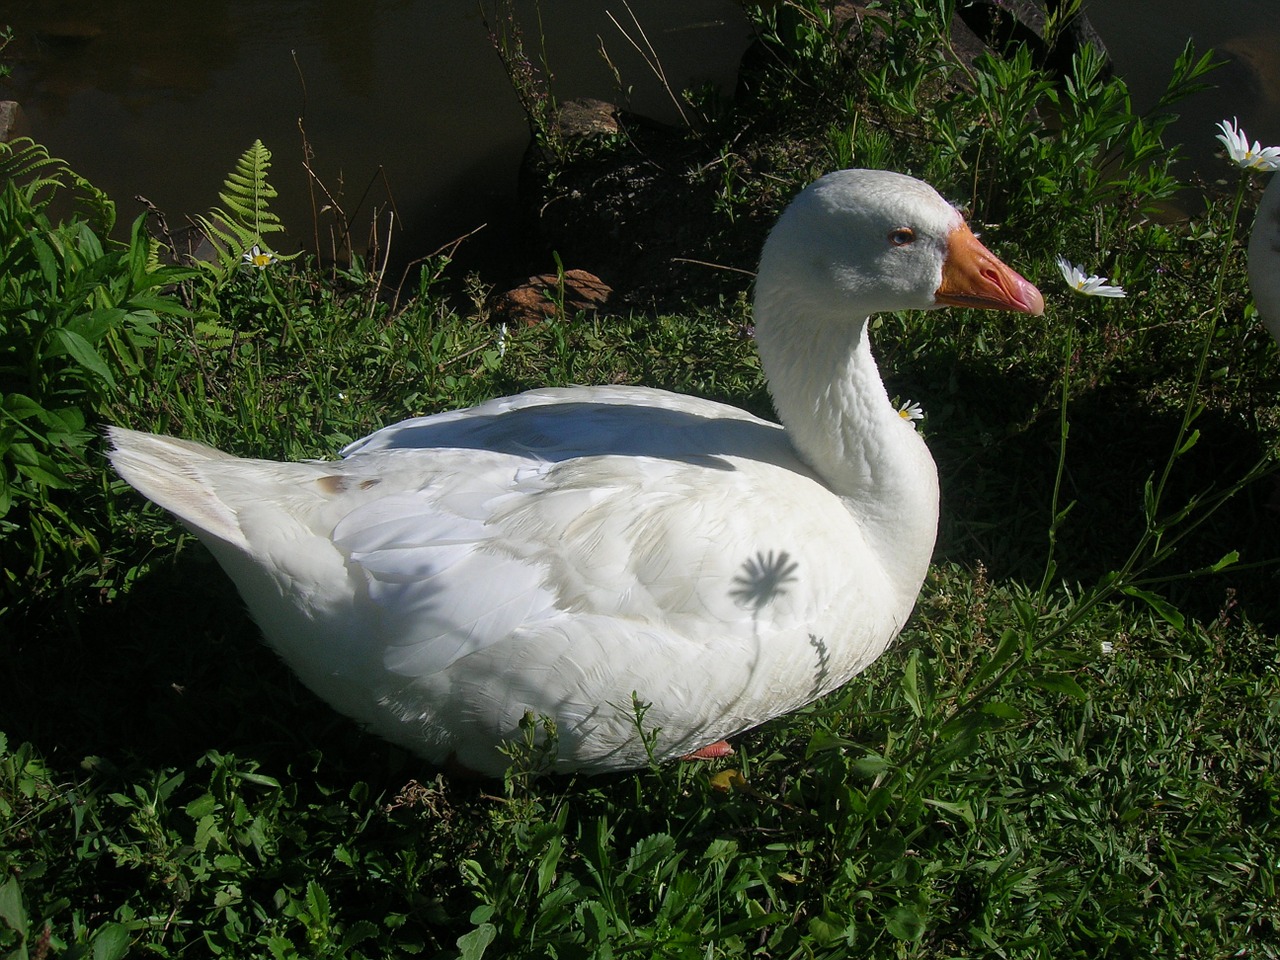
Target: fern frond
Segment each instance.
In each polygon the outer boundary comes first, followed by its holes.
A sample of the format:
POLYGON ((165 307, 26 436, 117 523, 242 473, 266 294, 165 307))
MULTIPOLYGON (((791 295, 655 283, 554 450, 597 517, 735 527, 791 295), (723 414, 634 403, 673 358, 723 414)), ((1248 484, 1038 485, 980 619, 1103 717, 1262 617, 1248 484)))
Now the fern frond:
MULTIPOLYGON (((217 273, 224 275, 238 266, 245 254, 257 246, 264 245, 263 235, 284 231, 284 227, 276 214, 270 210, 269 202, 278 195, 267 179, 271 163, 271 153, 260 140, 256 140, 237 160, 235 166, 225 179, 219 196, 223 206, 212 208, 207 216, 194 217, 200 228, 217 249, 217 265, 212 265, 217 273)), ((289 260, 298 255, 281 255, 273 254, 276 259, 289 260)))
POLYGON ((171 252, 169 248, 154 237, 149 237, 148 242, 146 262, 146 268, 147 272, 153 272, 173 262, 170 258, 171 252))
POLYGON ((68 168, 66 172, 76 189, 78 201, 89 209, 98 220, 104 233, 109 233, 115 226, 117 213, 115 204, 105 192, 91 183, 87 179, 68 168))
POLYGON ((209 217, 199 215, 194 218, 201 230, 213 245, 217 253, 219 272, 227 272, 235 268, 241 261, 243 254, 259 242, 258 235, 250 228, 237 221, 234 215, 216 207, 210 211, 209 217))
POLYGON ((21 137, 6 143, 0 141, 0 183, 10 183, 18 190, 29 205, 38 209, 47 205, 58 190, 71 189, 78 203, 87 207, 104 233, 113 229, 116 217, 115 205, 106 194, 70 168, 64 160, 51 156, 46 147, 27 137, 21 137))
POLYGON ((260 140, 256 141, 239 157, 233 170, 224 181, 224 190, 218 195, 224 205, 237 219, 239 224, 249 228, 258 237, 285 229, 278 218, 269 208, 269 202, 279 194, 268 182, 267 178, 271 163, 271 153, 260 140))
MULTIPOLYGON (((47 148, 34 142, 31 138, 21 137, 6 143, 0 141, 0 178, 16 181, 41 170, 53 168, 62 173, 65 169, 65 162, 49 155, 47 148)), ((61 183, 57 178, 47 178, 50 182, 61 183)))
POLYGON ((224 349, 235 341, 236 331, 211 319, 203 319, 197 321, 194 326, 194 332, 208 347, 215 350, 224 349))
POLYGON ((52 192, 67 185, 64 177, 70 172, 63 160, 50 156, 46 148, 29 138, 21 137, 7 143, 0 143, 0 182, 9 182, 21 189, 26 200, 33 205, 39 205, 36 198, 40 192, 46 190, 52 192))

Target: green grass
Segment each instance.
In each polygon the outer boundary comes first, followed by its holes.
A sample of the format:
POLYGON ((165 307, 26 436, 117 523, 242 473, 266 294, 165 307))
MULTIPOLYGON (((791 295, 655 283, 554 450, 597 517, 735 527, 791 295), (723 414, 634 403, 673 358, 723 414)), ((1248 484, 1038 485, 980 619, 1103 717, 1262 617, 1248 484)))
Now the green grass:
MULTIPOLYGON (((599 778, 533 778, 521 749, 504 784, 452 780, 361 731, 311 696, 261 643, 229 583, 201 546, 110 475, 94 430, 105 421, 182 434, 253 457, 323 457, 385 422, 543 384, 636 382, 722 399, 767 415, 769 402, 749 338, 746 276, 690 274, 687 308, 557 320, 509 332, 504 354, 480 310, 443 294, 453 277, 437 262, 391 305, 360 269, 327 275, 298 264, 149 283, 143 238, 51 269, 38 238, 100 232, 101 218, 71 226, 40 222, 41 197, 7 197, 4 256, 45 279, 0 302, 5 351, 39 320, 48 331, 154 291, 92 329, 98 359, 53 351, 34 376, 5 360, 3 389, 84 418, 73 445, 33 413, 63 484, 15 468, 5 557, 11 587, 0 627, 0 956, 461 957, 1212 957, 1280 955, 1280 785, 1273 745, 1280 740, 1275 474, 1262 475, 1276 445, 1280 362, 1249 306, 1242 245, 1258 185, 1206 198, 1177 184, 1158 145, 1164 114, 1134 118, 1121 88, 1080 65, 1074 86, 1052 84, 1018 56, 959 67, 949 59, 943 4, 900 3, 887 30, 858 32, 824 20, 817 5, 785 3, 757 16, 766 47, 738 105, 706 105, 680 156, 699 153, 686 209, 706 246, 671 253, 749 269, 763 231, 794 189, 834 162, 888 166, 930 176, 950 196, 969 197, 986 241, 1047 294, 1042 319, 958 311, 878 317, 874 342, 892 394, 921 402, 944 493, 936 563, 902 639, 862 676, 827 699, 742 737, 732 760, 599 778), (1125 301, 1086 300, 1067 293, 1052 262, 1059 253, 1126 285, 1125 301), (32 516, 45 523, 40 555, 17 535, 32 516), (1174 201, 1192 216, 1165 222, 1142 215, 1174 201), (958 84, 982 95, 938 101, 958 84)), ((1178 83, 1196 83, 1197 55, 1186 56, 1178 83)))

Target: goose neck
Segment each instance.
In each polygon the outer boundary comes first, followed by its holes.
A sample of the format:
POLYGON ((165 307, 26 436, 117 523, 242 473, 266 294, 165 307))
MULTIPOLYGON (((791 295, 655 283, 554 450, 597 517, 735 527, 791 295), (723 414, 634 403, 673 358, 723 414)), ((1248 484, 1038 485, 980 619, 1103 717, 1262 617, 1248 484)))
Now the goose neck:
POLYGON ((913 598, 931 556, 938 520, 938 485, 936 468, 921 437, 890 401, 871 351, 866 320, 858 321, 788 317, 779 323, 770 308, 757 306, 757 343, 776 409, 795 450, 858 519, 897 583, 908 584, 913 598))

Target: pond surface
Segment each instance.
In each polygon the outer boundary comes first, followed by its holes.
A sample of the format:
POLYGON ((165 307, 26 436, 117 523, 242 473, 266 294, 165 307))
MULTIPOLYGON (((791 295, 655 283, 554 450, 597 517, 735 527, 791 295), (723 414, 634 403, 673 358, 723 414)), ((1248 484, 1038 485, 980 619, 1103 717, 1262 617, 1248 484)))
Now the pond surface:
MULTIPOLYGON (((125 220, 141 209, 128 199, 142 193, 175 221, 215 206, 222 180, 243 150, 258 138, 275 154, 271 178, 281 195, 272 207, 304 242, 313 220, 303 156, 301 117, 317 174, 351 217, 393 203, 402 231, 392 245, 417 257, 487 222, 473 243, 501 248, 511 211, 519 164, 529 138, 524 114, 503 69, 476 0, 371 0, 358 4, 320 0, 206 0, 198 4, 153 0, 6 0, 4 15, 15 31, 13 97, 21 102, 32 134, 115 199, 125 220)), ((670 97, 602 5, 594 0, 550 0, 540 5, 547 56, 559 98, 589 96, 622 103, 659 120, 675 119, 670 97), (624 92, 598 50, 603 47, 620 74, 624 92)), ((750 34, 743 12, 732 0, 637 0, 635 11, 675 90, 710 83, 730 95, 750 34)), ((526 48, 536 63, 540 56, 537 11, 531 2, 518 6, 526 48)), ((621 3, 614 14, 633 39, 645 42, 621 3)))
MULTIPOLYGON (((248 144, 259 137, 274 152, 273 182, 281 194, 274 207, 301 243, 313 236, 313 201, 303 169, 303 127, 316 173, 351 218, 366 224, 374 208, 393 209, 400 227, 391 246, 407 260, 487 223, 469 247, 500 253, 512 228, 512 198, 529 130, 475 0, 368 0, 359 4, 329 0, 209 0, 195 4, 156 0, 6 0, 4 18, 15 30, 16 71, 8 94, 22 103, 32 134, 117 200, 125 222, 140 208, 129 199, 142 193, 176 222, 215 206, 222 179, 248 144)), ((633 0, 630 6, 584 0, 548 0, 541 4, 542 33, 558 98, 598 96, 664 121, 676 119, 671 99, 631 42, 651 43, 673 89, 710 84, 728 96, 750 35, 744 15, 734 0, 633 0)), ((1212 178, 1229 172, 1214 165, 1213 123, 1233 115, 1263 143, 1280 143, 1280 34, 1275 25, 1275 0, 1167 0, 1158 7, 1142 0, 1092 0, 1086 7, 1140 106, 1155 101, 1186 38, 1236 58, 1214 77, 1221 86, 1186 104, 1176 133, 1186 140, 1190 161, 1212 178)), ((538 8, 529 0, 518 5, 527 50, 538 59, 538 8)))
POLYGON ((1207 78, 1213 86, 1176 107, 1181 119, 1172 127, 1173 138, 1181 140, 1193 170, 1210 179, 1234 176, 1217 157, 1216 122, 1236 117, 1252 139, 1260 140, 1264 145, 1280 144, 1280 5, 1274 0, 1165 0, 1159 4, 1143 0, 1085 0, 1085 10, 1106 44, 1117 72, 1126 80, 1139 110, 1154 104, 1167 85, 1172 65, 1189 38, 1194 41, 1198 56, 1212 49, 1226 63, 1207 78))

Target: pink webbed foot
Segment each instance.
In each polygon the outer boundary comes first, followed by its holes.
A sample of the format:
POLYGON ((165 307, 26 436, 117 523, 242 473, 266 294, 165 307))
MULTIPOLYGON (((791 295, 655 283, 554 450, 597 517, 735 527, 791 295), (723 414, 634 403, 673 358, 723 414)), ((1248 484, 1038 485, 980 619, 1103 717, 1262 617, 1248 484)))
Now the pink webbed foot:
POLYGON ((685 761, 708 760, 723 758, 734 754, 734 749, 727 741, 722 739, 694 751, 682 757, 685 761))

